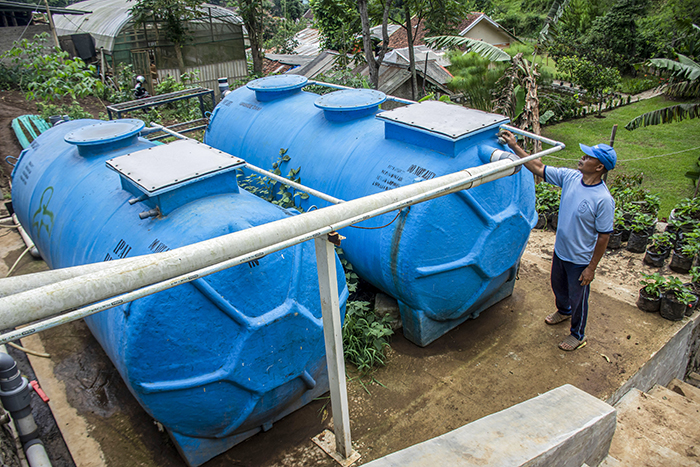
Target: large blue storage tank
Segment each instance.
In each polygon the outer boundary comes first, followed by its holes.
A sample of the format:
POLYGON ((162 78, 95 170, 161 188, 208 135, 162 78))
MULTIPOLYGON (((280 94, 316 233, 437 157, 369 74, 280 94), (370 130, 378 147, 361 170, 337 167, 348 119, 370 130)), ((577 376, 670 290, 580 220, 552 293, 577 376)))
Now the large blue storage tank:
MULTIPOLYGON (((297 167, 302 183, 340 199, 349 200, 488 163, 494 150, 508 150, 496 138, 499 125, 509 122, 506 117, 436 101, 423 102, 388 111, 378 110, 386 95, 374 90, 343 90, 321 96, 301 89, 307 84, 306 77, 283 75, 256 80, 232 92, 214 109, 204 142, 269 170, 284 149, 290 160, 279 165, 283 175, 297 167)), ((406 337, 422 347, 512 293, 518 265, 536 218, 533 177, 528 171, 521 171, 515 175, 411 207, 398 214, 390 213, 358 224, 359 228, 344 228, 343 251, 359 275, 398 300, 406 337)), ((302 207, 325 206, 330 203, 312 197, 302 202, 302 207)))
MULTIPOLYGON (((309 242, 261 258, 257 264, 241 265, 88 317, 86 322, 144 409, 167 428, 189 465, 200 464, 259 431, 269 429, 272 423, 327 391, 328 386, 314 245, 309 242)), ((138 136, 144 125, 140 120, 97 121, 79 120, 58 125, 41 135, 21 155, 13 173, 13 203, 15 211, 50 267, 58 268, 160 252, 284 218, 294 214, 238 189, 235 179, 227 174, 243 161, 194 141, 180 141, 158 146, 138 136), (140 213, 157 214, 142 220, 140 213)), ((342 311, 348 294, 340 262, 336 260, 342 311)))

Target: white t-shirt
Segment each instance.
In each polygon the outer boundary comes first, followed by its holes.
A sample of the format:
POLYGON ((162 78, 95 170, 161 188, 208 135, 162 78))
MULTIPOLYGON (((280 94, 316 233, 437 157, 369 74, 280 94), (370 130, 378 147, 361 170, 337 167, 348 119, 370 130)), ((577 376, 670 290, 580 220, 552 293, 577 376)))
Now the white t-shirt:
POLYGON ((544 171, 544 180, 562 188, 555 245, 555 252, 560 259, 579 265, 588 265, 591 261, 599 233, 609 233, 613 231, 615 203, 604 182, 593 185, 583 185, 581 172, 566 168, 560 168, 545 166, 544 171))

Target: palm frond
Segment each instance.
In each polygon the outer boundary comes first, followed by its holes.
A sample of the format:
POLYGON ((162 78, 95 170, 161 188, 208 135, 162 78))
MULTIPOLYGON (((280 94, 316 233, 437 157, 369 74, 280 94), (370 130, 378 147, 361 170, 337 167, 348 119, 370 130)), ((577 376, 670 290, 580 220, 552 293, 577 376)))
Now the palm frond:
POLYGON ((664 108, 643 114, 630 121, 624 128, 631 131, 641 127, 681 121, 687 118, 697 118, 700 114, 700 104, 682 104, 664 108))
POLYGON ((670 72, 675 76, 690 80, 694 80, 700 77, 700 65, 686 57, 679 54, 679 57, 683 57, 684 61, 682 62, 665 58, 651 59, 647 61, 647 64, 657 69, 666 70, 670 72))
POLYGON ((700 80, 695 80, 693 81, 685 81, 668 84, 662 88, 663 93, 670 97, 679 98, 700 98, 700 80))
POLYGON ((503 61, 501 62, 511 61, 511 56, 499 48, 485 42, 459 36, 436 36, 423 39, 429 46, 435 48, 456 48, 466 46, 466 52, 474 52, 483 57, 493 61, 503 61))

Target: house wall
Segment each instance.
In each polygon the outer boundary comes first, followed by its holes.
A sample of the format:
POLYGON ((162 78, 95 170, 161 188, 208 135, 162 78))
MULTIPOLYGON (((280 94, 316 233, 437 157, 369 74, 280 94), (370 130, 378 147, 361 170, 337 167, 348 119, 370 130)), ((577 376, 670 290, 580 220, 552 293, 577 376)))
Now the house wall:
POLYGON ((469 30, 465 37, 472 39, 483 41, 496 46, 503 47, 510 45, 512 38, 506 34, 495 28, 491 24, 486 21, 481 21, 469 30))

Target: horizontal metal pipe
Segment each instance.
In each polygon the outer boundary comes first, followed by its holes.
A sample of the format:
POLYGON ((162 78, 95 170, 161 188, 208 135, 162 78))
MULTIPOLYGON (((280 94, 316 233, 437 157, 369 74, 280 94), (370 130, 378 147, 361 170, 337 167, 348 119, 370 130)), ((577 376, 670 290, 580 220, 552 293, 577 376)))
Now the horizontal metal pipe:
POLYGON ((522 135, 532 139, 537 140, 549 145, 554 146, 561 146, 562 148, 566 147, 564 143, 553 140, 521 129, 510 125, 503 124, 499 127, 514 133, 522 135))
MULTIPOLYGON (((350 87, 341 85, 322 82, 321 81, 309 80, 306 85, 307 86, 313 85, 317 85, 326 87, 334 89, 345 90, 347 89, 350 90, 358 89, 350 87)), ((406 104, 408 105, 417 103, 416 101, 400 98, 395 96, 387 95, 387 100, 395 101, 396 102, 406 104)))
POLYGON ((154 122, 150 122, 151 127, 150 128, 146 128, 146 130, 150 130, 155 129, 162 131, 178 138, 185 140, 187 140, 192 139, 183 135, 170 129, 158 124, 154 122))
MULTIPOLYGON (((223 266, 218 264, 241 257, 248 261, 264 256, 264 251, 273 251, 290 246, 394 210, 468 188, 512 174, 517 166, 563 148, 559 146, 516 161, 504 160, 495 162, 357 199, 208 240, 166 252, 134 258, 134 263, 80 276, 0 299, 0 329, 10 328, 48 317, 67 309, 80 307, 179 276, 187 276, 168 287, 201 277, 191 272, 206 268, 209 274, 241 262, 223 266)), ((124 303, 124 299, 110 300, 104 309, 124 303)))
POLYGON ((286 178, 255 166, 249 163, 245 163, 245 167, 252 171, 290 186, 300 191, 302 191, 319 198, 334 204, 339 204, 345 202, 342 200, 316 190, 295 182, 286 178))
MULTIPOLYGON (((336 204, 344 202, 344 201, 300 184, 248 163, 244 163, 247 169, 288 185, 300 191, 302 191, 329 202, 336 204)), ((152 127, 170 134, 181 139, 191 139, 179 133, 152 122, 151 125, 152 127)))
POLYGON ((82 275, 110 268, 119 265, 123 265, 132 263, 139 258, 134 257, 103 262, 93 263, 71 267, 51 270, 19 276, 13 276, 0 279, 0 298, 54 283, 82 275))

